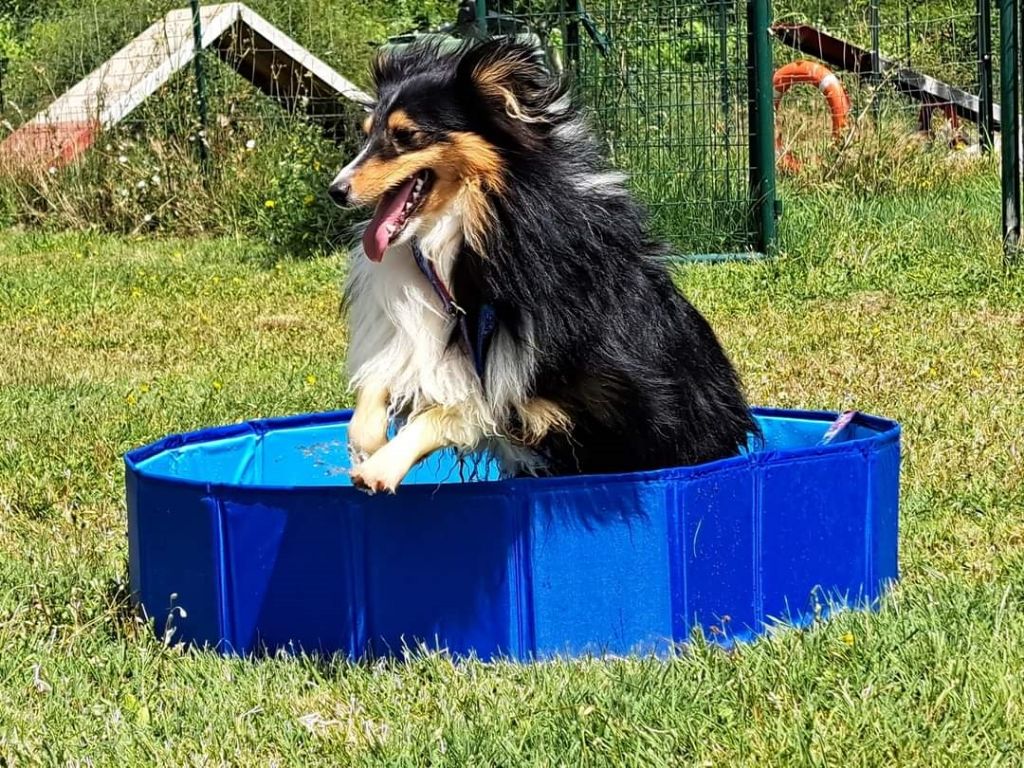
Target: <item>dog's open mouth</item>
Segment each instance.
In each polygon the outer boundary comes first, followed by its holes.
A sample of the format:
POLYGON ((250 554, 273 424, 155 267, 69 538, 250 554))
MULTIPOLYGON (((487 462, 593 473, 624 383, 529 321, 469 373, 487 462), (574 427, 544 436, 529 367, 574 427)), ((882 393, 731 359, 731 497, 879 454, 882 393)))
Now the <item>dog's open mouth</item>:
POLYGON ((363 248, 367 257, 374 262, 380 262, 387 248, 398 239, 409 220, 422 205, 433 182, 433 175, 429 170, 424 169, 408 179, 398 187, 384 194, 378 202, 373 216, 363 236, 363 248))

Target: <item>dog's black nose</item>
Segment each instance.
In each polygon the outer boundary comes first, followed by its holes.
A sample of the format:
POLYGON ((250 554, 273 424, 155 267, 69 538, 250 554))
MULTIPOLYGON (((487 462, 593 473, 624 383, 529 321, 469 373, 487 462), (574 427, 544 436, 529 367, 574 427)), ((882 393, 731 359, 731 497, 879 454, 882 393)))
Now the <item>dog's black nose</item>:
POLYGON ((335 182, 330 185, 328 189, 328 194, 335 203, 340 206, 347 206, 349 202, 349 196, 351 187, 348 182, 335 182))

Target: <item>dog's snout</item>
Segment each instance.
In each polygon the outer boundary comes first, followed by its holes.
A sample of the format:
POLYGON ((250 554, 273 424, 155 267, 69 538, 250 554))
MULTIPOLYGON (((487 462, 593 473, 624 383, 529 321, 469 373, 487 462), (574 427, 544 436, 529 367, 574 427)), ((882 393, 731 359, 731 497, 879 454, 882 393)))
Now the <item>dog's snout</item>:
POLYGON ((328 187, 328 194, 335 203, 340 206, 347 206, 349 203, 349 198, 351 190, 351 184, 346 180, 336 180, 328 187))
POLYGON ((353 176, 367 154, 368 148, 364 148, 357 157, 341 169, 328 187, 328 195, 338 206, 345 207, 359 204, 359 200, 353 200, 352 183, 353 176))

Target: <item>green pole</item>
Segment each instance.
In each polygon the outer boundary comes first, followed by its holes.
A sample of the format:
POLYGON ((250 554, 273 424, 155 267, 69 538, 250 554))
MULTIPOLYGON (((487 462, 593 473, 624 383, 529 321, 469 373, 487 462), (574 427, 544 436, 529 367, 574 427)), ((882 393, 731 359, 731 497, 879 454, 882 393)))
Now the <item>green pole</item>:
MULTIPOLYGON (((904 6, 904 37, 906 57, 906 65, 908 69, 913 67, 912 59, 911 28, 911 12, 909 6, 904 6)), ((979 0, 979 2, 987 2, 987 0, 979 0)))
POLYGON ((1004 246, 1007 251, 1016 247, 1020 236, 1021 204, 1021 190, 1018 123, 1019 115, 1019 78, 1018 55, 1019 51, 1018 18, 1016 11, 1017 0, 1000 0, 1001 120, 1002 180, 1003 213, 1002 217, 1004 246))
POLYGON ((879 0, 871 0, 869 8, 870 18, 871 53, 871 81, 874 87, 871 100, 872 114, 877 123, 879 116, 879 99, 878 88, 882 81, 880 46, 880 17, 879 0))
MULTIPOLYGON (((730 67, 728 37, 728 21, 726 4, 730 0, 718 0, 716 17, 718 37, 718 48, 720 59, 720 71, 719 75, 722 116, 722 128, 720 137, 722 142, 722 149, 726 157, 731 157, 731 106, 730 67)), ((725 193, 727 197, 731 195, 731 176, 726 172, 725 177, 726 188, 725 193)))
POLYGON ((979 128, 981 149, 987 153, 991 150, 994 118, 993 101, 993 76, 991 46, 991 7, 990 0, 977 0, 977 41, 979 65, 979 97, 980 117, 979 128))
POLYGON ((748 46, 748 110, 749 132, 750 183, 753 223, 755 228, 757 249, 767 255, 774 250, 776 239, 776 190, 774 138, 773 71, 770 28, 770 13, 769 0, 747 0, 748 46))
POLYGON ((202 33, 200 7, 200 0, 190 0, 191 7, 194 44, 194 55, 193 60, 197 94, 197 104, 199 116, 198 149, 201 166, 204 173, 208 171, 209 162, 207 140, 208 114, 206 84, 202 63, 202 33))
POLYGON ((487 38, 487 4, 486 0, 476 0, 476 19, 479 32, 482 38, 487 38))
POLYGON ((573 78, 579 76, 580 53, 579 14, 579 0, 567 0, 562 17, 565 22, 565 30, 564 47, 573 78))

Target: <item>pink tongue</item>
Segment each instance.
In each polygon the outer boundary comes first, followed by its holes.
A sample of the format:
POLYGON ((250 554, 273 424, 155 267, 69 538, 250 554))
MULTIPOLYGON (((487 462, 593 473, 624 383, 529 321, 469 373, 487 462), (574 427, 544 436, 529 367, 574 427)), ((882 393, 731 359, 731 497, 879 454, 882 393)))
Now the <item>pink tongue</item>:
POLYGON ((365 254, 372 262, 380 262, 389 243, 392 232, 401 216, 402 210, 412 191, 414 179, 410 178, 398 190, 381 198, 372 218, 363 235, 362 242, 365 254))

